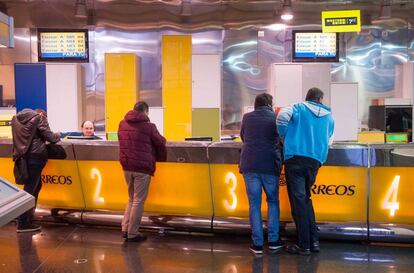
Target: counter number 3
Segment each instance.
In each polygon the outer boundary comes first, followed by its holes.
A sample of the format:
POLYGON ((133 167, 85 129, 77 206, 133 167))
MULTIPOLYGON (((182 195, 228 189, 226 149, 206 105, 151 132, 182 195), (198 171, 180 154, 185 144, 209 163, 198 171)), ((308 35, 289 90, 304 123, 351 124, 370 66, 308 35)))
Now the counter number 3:
POLYGON ((231 201, 225 200, 223 202, 226 209, 230 211, 234 211, 236 209, 237 205, 237 196, 235 190, 236 192, 237 184, 237 179, 234 173, 230 172, 226 174, 225 181, 226 184, 230 184, 230 187, 229 192, 231 197, 231 201))

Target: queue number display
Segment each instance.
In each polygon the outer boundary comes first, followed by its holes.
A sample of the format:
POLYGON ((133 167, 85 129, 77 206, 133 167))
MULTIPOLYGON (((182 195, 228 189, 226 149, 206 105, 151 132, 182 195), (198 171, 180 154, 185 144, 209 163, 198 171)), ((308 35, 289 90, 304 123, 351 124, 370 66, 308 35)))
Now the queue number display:
POLYGON ((324 33, 331 32, 360 32, 361 30, 360 14, 360 10, 341 10, 339 11, 322 11, 322 30, 324 33))
POLYGON ((39 43, 39 61, 68 60, 77 60, 79 61, 88 60, 88 35, 87 31, 80 31, 39 31, 38 35, 39 43))

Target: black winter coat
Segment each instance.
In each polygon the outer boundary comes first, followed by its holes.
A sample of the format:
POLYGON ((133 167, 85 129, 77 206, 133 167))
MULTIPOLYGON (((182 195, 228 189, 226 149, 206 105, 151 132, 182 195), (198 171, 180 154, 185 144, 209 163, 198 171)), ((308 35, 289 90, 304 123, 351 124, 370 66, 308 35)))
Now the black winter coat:
POLYGON ((241 173, 255 172, 253 173, 269 174, 279 176, 281 168, 281 147, 279 137, 276 126, 276 115, 271 107, 267 106, 262 106, 251 112, 244 115, 242 122, 240 136, 243 142, 241 151, 239 168, 241 173))

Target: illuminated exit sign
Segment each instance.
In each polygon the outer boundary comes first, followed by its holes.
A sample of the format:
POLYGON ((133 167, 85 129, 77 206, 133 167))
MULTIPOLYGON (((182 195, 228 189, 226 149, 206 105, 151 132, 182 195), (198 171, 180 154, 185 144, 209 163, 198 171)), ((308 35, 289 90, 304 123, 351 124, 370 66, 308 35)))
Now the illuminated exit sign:
POLYGON ((360 10, 345 10, 341 11, 322 11, 322 32, 360 32, 361 30, 360 10))

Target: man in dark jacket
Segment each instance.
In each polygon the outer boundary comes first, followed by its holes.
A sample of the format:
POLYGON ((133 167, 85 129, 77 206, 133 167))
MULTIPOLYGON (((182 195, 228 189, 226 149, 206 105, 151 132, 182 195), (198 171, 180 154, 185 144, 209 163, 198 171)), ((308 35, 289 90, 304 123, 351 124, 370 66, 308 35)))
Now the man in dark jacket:
MULTIPOLYGON (((60 134, 51 131, 48 123, 46 113, 42 110, 23 109, 12 118, 13 152, 13 158, 25 155, 27 163, 29 177, 24 186, 24 190, 34 196, 37 204, 38 196, 42 186, 41 179, 41 173, 48 159, 48 155, 45 141, 53 143, 60 141, 60 134)), ((40 230, 40 226, 33 223, 33 219, 35 208, 34 208, 21 215, 18 219, 18 223, 17 232, 31 232, 40 230)))
POLYGON ((262 188, 264 189, 267 198, 268 210, 268 246, 270 251, 276 251, 283 248, 283 244, 279 239, 279 177, 281 165, 281 160, 279 144, 279 138, 276 127, 276 116, 272 108, 272 96, 264 93, 257 96, 255 100, 255 110, 243 116, 240 135, 243 142, 240 161, 240 170, 243 174, 245 182, 249 203, 249 216, 252 233, 252 243, 249 249, 256 254, 263 254, 263 231, 261 210, 262 188))
POLYGON ((149 106, 143 101, 135 104, 134 109, 126 114, 125 118, 120 122, 118 131, 119 147, 120 148, 119 157, 124 173, 128 188, 129 199, 125 211, 122 226, 123 237, 129 242, 138 242, 146 239, 145 235, 138 232, 144 208, 144 203, 147 197, 151 176, 153 176, 156 168, 156 161, 165 161, 167 156, 166 149, 166 140, 158 131, 155 124, 151 123, 148 117, 149 106))

